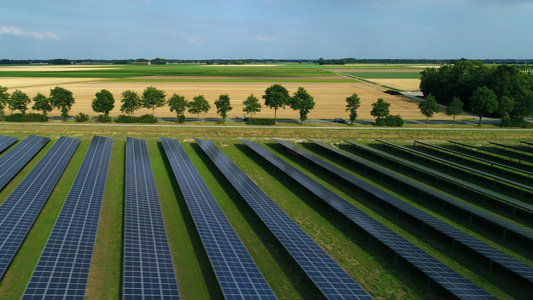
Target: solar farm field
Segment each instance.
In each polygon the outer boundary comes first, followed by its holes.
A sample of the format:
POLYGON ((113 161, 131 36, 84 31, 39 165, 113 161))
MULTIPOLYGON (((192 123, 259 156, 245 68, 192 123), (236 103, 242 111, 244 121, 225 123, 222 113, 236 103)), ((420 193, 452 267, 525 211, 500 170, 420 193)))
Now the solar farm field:
MULTIPOLYGON (((334 280, 329 283, 316 276, 333 276, 331 272, 306 262, 300 251, 318 246, 330 258, 329 267, 349 276, 345 279, 361 299, 433 299, 470 298, 529 299, 533 284, 533 243, 532 200, 526 195, 533 186, 533 148, 524 142, 533 142, 528 130, 361 130, 285 128, 258 128, 134 126, 11 125, 2 124, 2 135, 19 139, 0 154, 0 161, 27 139, 41 136, 50 139, 0 192, 0 217, 16 191, 60 143, 79 141, 65 169, 14 257, 0 281, 0 299, 15 299, 40 292, 40 286, 29 284, 33 275, 46 279, 46 274, 36 269, 47 256, 40 256, 57 237, 55 222, 62 219, 80 176, 89 169, 86 154, 96 155, 92 143, 96 136, 108 137, 109 165, 100 164, 108 170, 84 297, 88 299, 116 299, 136 295, 155 296, 160 290, 171 298, 172 275, 156 281, 143 282, 160 273, 151 252, 147 252, 153 231, 158 245, 167 240, 181 299, 219 299, 230 296, 245 298, 255 292, 237 287, 246 272, 261 287, 262 298, 295 299, 321 299, 345 292, 334 280), (238 259, 252 258, 243 272, 230 262, 224 268, 224 251, 240 243, 246 248, 238 259), (283 227, 267 219, 280 213, 297 226, 286 225, 288 238, 283 238, 283 227), (470 155, 468 160, 422 144, 413 145, 415 140, 470 155), (142 238, 138 243, 127 242, 133 224, 142 238), (310 239, 298 249, 289 244, 301 240, 299 231, 310 239), (216 251, 213 245, 223 245, 223 231, 232 242, 216 251), (253 184, 260 188, 265 196, 245 196, 254 190, 253 184), (451 164, 465 165, 463 172, 450 168, 451 164), (256 266, 261 275, 250 275, 252 264, 256 266), (404 151, 374 139, 403 147, 411 151, 404 151), (478 148, 469 150, 448 140, 478 148), (156 222, 152 218, 162 218, 164 229, 156 222), (263 159, 260 152, 275 160, 263 159), (232 227, 238 238, 228 233, 232 227), (147 268, 135 276, 137 268, 147 268), (130 256, 140 262, 128 262, 130 256), (473 173, 488 174, 481 178, 473 173), (229 282, 236 277, 241 279, 234 283, 229 282), (351 218, 353 211, 360 217, 351 218)), ((53 279, 44 291, 59 293, 60 288, 53 279)), ((71 291, 76 294, 82 289, 79 281, 71 291)), ((0 232, 7 227, 0 219, 0 232)))

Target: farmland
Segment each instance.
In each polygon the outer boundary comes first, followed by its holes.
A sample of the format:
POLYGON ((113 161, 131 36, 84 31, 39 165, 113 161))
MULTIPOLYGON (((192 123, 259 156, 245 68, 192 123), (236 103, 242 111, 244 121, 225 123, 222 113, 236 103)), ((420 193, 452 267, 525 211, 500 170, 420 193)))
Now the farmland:
MULTIPOLYGON (((315 98, 316 107, 309 115, 309 119, 332 119, 338 117, 347 117, 345 110, 345 98, 356 92, 361 99, 361 106, 358 112, 359 119, 366 120, 374 119, 370 116, 371 104, 379 97, 391 103, 391 114, 399 114, 405 119, 421 119, 422 117, 417 107, 417 102, 408 98, 384 93, 387 88, 345 76, 355 69, 366 74, 372 74, 354 65, 349 69, 332 66, 321 66, 309 64, 254 65, 246 66, 186 65, 146 66, 60 66, 4 67, 0 68, 0 85, 8 87, 10 92, 19 88, 31 97, 40 92, 46 95, 56 84, 72 91, 76 101, 71 110, 73 116, 80 112, 96 117, 90 106, 96 92, 106 88, 115 96, 115 107, 109 115, 117 117, 120 113, 120 93, 130 89, 140 93, 149 85, 165 91, 168 97, 174 93, 185 96, 189 100, 202 93, 211 104, 212 108, 203 118, 217 118, 213 103, 222 94, 228 94, 233 108, 229 113, 229 118, 242 117, 242 101, 252 93, 260 99, 267 87, 276 83, 284 85, 292 95, 301 85, 315 98)), ((400 89, 413 90, 418 88, 418 79, 393 78, 385 77, 370 79, 382 85, 400 89)), ((365 66, 371 70, 387 70, 387 72, 374 72, 374 74, 406 74, 417 75, 423 68, 406 66, 402 68, 385 66, 376 69, 371 66, 365 66)), ((298 113, 288 108, 278 111, 278 118, 297 119, 298 113)), ((176 117, 167 107, 156 109, 156 117, 176 117)), ((257 117, 272 117, 274 112, 264 106, 257 117)), ((448 120, 451 118, 441 113, 434 118, 448 120)), ((150 113, 150 110, 141 109, 136 114, 140 115, 150 113)), ((51 116, 59 116, 59 111, 52 111, 51 116)), ((186 117, 193 117, 186 113, 186 117)))

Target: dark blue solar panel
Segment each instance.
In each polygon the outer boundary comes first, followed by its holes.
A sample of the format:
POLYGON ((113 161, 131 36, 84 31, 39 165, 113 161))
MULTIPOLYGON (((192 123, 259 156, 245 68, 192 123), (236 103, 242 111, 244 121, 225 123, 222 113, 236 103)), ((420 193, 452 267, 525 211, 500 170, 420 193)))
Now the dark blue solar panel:
POLYGON ((191 161, 178 141, 165 138, 161 138, 164 149, 195 224, 218 281, 224 295, 225 299, 277 299, 270 288, 225 215, 191 161))
POLYGON ((74 153, 80 143, 80 139, 60 137, 47 153, 10 195, 0 207, 0 278, 2 278, 6 270, 32 226, 74 153))
POLYGON ((123 270, 122 299, 179 299, 179 292, 170 249, 153 173, 146 143, 146 141, 127 137, 126 146, 125 210, 123 270))
POLYGON ((0 158, 0 190, 2 190, 29 161, 47 144, 50 139, 48 138, 30 135, 1 157, 0 158))
POLYGON ((196 139, 199 145, 242 196, 295 260, 327 298, 332 299, 373 299, 312 239, 273 201, 240 169, 221 151, 210 141, 196 139))
POLYGON ((401 163, 403 165, 411 167, 424 173, 448 182, 451 182, 457 185, 476 192, 480 194, 502 202, 503 204, 507 204, 516 207, 518 207, 525 211, 533 212, 533 205, 528 204, 505 195, 490 190, 481 186, 475 185, 450 175, 445 174, 427 167, 417 164, 405 159, 400 158, 385 152, 351 141, 345 141, 351 144, 370 153, 378 155, 389 160, 401 163))
POLYGON ((46 298, 63 299, 84 299, 99 219, 101 205, 104 193, 113 139, 95 136, 91 143, 60 213, 35 269, 23 295, 23 299, 42 299, 46 298))
POLYGON ((247 146, 292 178, 320 199, 324 201, 334 209, 346 217, 359 227, 364 230, 428 276, 458 298, 465 299, 477 298, 478 299, 493 299, 495 298, 447 266, 390 229, 374 219, 322 185, 312 179, 286 162, 256 143, 242 140, 247 146))
POLYGON ((354 162, 367 168, 372 169, 378 172, 396 180, 406 185, 413 187, 442 201, 459 208, 489 222, 502 227, 507 231, 512 232, 526 239, 533 240, 533 231, 498 216, 459 200, 440 191, 416 181, 366 160, 321 142, 309 139, 310 141, 323 148, 340 155, 354 162))
POLYGON ((19 140, 17 139, 19 138, 13 137, 0 135, 0 153, 1 153, 6 149, 19 140))
POLYGON ((328 171, 337 175, 373 196, 389 204, 410 216, 431 227, 454 240, 464 245, 480 255, 485 257, 527 280, 533 282, 533 268, 517 259, 491 246, 468 234, 445 222, 411 205, 367 182, 313 155, 307 151, 285 141, 274 139, 278 143, 328 171))

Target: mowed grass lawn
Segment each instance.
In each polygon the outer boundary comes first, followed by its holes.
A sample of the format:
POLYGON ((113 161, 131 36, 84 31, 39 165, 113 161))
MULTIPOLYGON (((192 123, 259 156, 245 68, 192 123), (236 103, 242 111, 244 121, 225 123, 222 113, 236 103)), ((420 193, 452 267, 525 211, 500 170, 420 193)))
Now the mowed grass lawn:
POLYGON ((513 294, 511 288, 475 272, 476 268, 459 263, 454 256, 440 250, 429 240, 413 232, 410 226, 389 218, 387 214, 377 210, 350 190, 336 183, 282 151, 271 141, 271 137, 298 139, 306 137, 338 142, 347 139, 367 142, 377 138, 408 144, 414 139, 441 141, 449 139, 472 142, 497 141, 508 143, 531 139, 530 130, 471 130, 459 131, 447 130, 362 130, 278 128, 193 128, 142 126, 54 126, 1 124, 2 134, 24 138, 30 134, 48 136, 52 139, 0 194, 0 202, 4 201, 31 169, 61 135, 80 138, 82 142, 5 276, 0 283, 0 299, 16 299, 21 296, 34 268, 85 154, 93 135, 112 137, 114 141, 110 165, 87 292, 87 299, 118 299, 120 294, 122 247, 123 205, 125 139, 129 136, 146 140, 154 173, 182 299, 218 299, 222 296, 186 204, 170 169, 159 140, 160 136, 178 139, 191 159, 279 299, 320 299, 319 293, 303 272, 198 146, 193 138, 211 139, 225 153, 358 282, 377 299, 438 299, 443 297, 435 286, 426 287, 426 279, 404 264, 395 262, 390 253, 375 243, 368 243, 368 236, 347 225, 344 219, 335 214, 272 167, 248 150, 237 138, 254 140, 344 198, 476 283, 502 299, 520 298, 521 294, 513 294))

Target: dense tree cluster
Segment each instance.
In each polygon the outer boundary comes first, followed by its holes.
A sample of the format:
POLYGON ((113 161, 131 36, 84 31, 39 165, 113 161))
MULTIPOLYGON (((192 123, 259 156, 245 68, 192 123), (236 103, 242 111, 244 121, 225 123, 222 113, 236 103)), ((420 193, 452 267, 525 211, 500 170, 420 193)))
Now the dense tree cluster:
POLYGON ((428 68, 422 72, 420 87, 425 96, 432 94, 439 104, 449 105, 456 96, 461 100, 466 108, 482 117, 483 115, 503 117, 502 123, 512 126, 524 126, 525 118, 533 115, 533 79, 516 67, 507 65, 490 66, 478 61, 470 61, 462 60, 453 65, 448 65, 437 68, 428 68))

